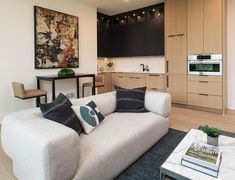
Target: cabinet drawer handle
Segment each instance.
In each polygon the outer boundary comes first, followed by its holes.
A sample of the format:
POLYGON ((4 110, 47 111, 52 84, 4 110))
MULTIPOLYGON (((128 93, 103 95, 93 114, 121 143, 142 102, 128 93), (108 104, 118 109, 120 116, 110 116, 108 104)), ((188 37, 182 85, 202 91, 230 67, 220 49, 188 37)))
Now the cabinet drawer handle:
POLYGON ((168 35, 168 37, 175 37, 175 35, 168 35))
POLYGON ((167 76, 167 88, 169 88, 169 76, 167 76))
POLYGON ((155 75, 157 74, 153 75, 154 74, 150 75, 152 74, 148 75, 151 77, 159 77, 161 75, 155 75))
POLYGON ((201 83, 210 83, 207 81, 198 81, 201 83))
POLYGON ((184 36, 183 32, 182 34, 176 34, 176 36, 184 36))
POLYGON ((168 74, 169 70, 169 61, 167 61, 166 64, 166 71, 168 74))
POLYGON ((207 94, 198 94, 201 96, 210 96, 207 94))
POLYGON ((118 78, 125 78, 122 76, 118 76, 118 78))
POLYGON ((151 90, 158 90, 158 88, 151 88, 151 90))
POLYGON ((135 79, 135 77, 128 77, 131 79, 135 79))
POLYGON ((141 77, 136 77, 136 79, 141 79, 141 77))

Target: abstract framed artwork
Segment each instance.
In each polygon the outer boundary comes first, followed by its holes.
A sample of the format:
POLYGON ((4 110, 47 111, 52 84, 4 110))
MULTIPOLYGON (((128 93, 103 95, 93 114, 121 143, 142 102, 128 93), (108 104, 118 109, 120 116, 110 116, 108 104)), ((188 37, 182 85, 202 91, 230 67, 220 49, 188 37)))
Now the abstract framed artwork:
POLYGON ((42 69, 67 68, 79 68, 79 46, 78 29, 79 21, 78 17, 77 17, 63 13, 48 9, 36 6, 34 6, 34 14, 35 22, 34 26, 35 30, 35 69, 42 69))

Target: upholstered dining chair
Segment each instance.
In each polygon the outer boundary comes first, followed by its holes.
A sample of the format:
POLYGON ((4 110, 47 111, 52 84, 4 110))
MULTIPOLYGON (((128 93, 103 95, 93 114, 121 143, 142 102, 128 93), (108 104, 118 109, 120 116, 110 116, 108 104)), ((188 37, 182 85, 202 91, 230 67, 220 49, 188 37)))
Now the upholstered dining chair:
MULTIPOLYGON (((102 75, 96 75, 95 80, 95 88, 102 87, 104 87, 105 84, 104 79, 104 75, 100 74, 102 75)), ((86 87, 91 87, 92 88, 93 87, 93 83, 91 82, 86 82, 82 84, 82 89, 83 87, 82 92, 82 96, 84 97, 85 86, 86 87)))
POLYGON ((45 103, 47 103, 47 92, 43 90, 39 89, 30 89, 26 90, 23 83, 17 82, 12 82, 13 92, 14 92, 14 96, 23 100, 27 99, 36 98, 36 106, 38 107, 40 103, 40 99, 41 97, 45 97, 45 103))

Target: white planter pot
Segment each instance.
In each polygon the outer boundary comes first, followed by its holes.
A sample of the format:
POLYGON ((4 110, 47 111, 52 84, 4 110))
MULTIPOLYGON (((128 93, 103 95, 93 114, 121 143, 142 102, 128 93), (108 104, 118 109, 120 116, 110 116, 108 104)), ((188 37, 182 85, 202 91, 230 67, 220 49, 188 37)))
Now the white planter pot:
POLYGON ((209 145, 218 146, 219 142, 219 137, 214 138, 214 137, 207 136, 207 144, 209 145))

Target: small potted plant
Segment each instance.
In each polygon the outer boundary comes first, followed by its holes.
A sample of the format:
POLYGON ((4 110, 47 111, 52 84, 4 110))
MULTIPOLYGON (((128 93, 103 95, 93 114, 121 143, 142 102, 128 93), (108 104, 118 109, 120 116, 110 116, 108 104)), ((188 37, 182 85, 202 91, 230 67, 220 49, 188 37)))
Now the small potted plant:
POLYGON ((58 73, 59 76, 71 76, 75 75, 75 73, 73 69, 69 68, 64 68, 60 69, 60 71, 58 73))
POLYGON ((210 127, 207 125, 203 127, 202 128, 203 132, 207 134, 207 144, 215 146, 218 146, 219 141, 219 137, 220 133, 218 129, 216 128, 210 127))
POLYGON ((107 66, 109 71, 113 69, 112 68, 114 64, 112 61, 110 61, 105 65, 107 66))

